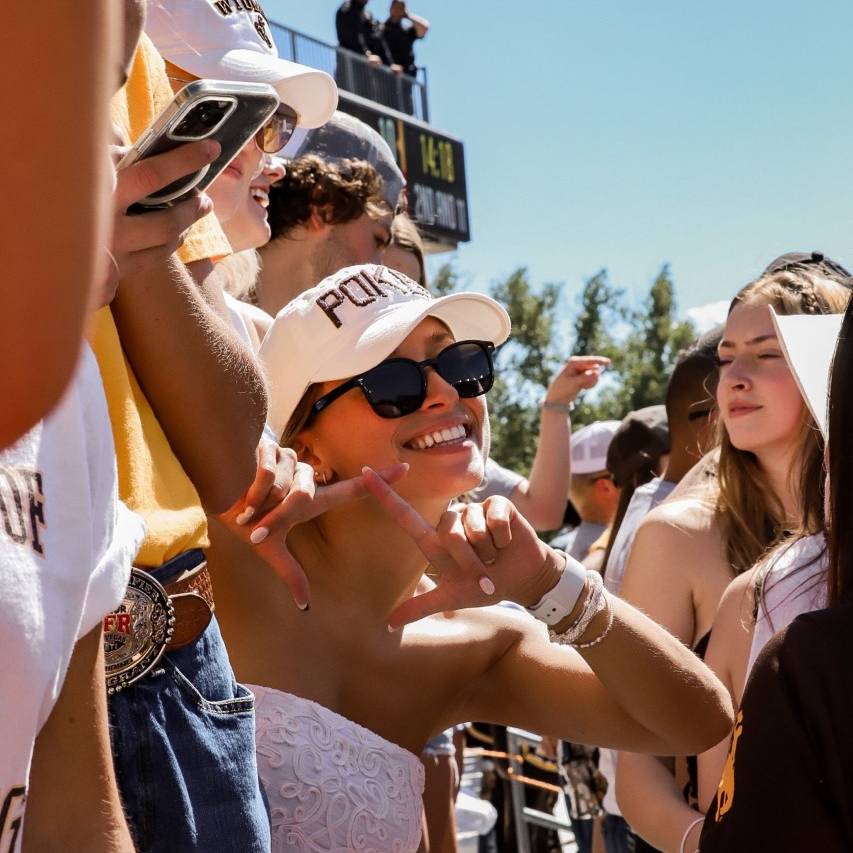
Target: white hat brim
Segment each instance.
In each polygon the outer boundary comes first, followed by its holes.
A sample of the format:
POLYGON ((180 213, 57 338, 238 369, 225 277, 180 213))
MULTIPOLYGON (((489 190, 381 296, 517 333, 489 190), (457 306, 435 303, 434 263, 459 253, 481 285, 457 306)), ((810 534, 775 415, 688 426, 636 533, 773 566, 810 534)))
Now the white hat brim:
POLYGON ((794 315, 778 315, 771 306, 771 314, 783 352, 805 402, 825 439, 827 438, 827 415, 830 371, 844 314, 794 315))
POLYGON ((267 54, 248 49, 234 49, 220 53, 213 52, 190 55, 181 58, 180 63, 186 70, 199 77, 214 79, 267 83, 273 86, 282 101, 293 108, 299 116, 299 125, 308 128, 317 128, 329 120, 337 107, 338 91, 334 79, 325 72, 267 54))

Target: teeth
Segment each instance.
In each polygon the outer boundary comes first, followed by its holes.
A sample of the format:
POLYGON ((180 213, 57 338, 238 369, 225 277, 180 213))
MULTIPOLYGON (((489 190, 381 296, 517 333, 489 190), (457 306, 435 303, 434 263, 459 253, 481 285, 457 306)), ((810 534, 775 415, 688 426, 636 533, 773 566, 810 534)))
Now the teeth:
POLYGON ((457 426, 435 431, 436 432, 421 436, 411 441, 410 444, 414 449, 420 450, 427 449, 434 446, 452 442, 460 441, 466 437, 466 429, 462 424, 457 426))
POLYGON ((269 196, 267 192, 259 188, 251 188, 250 193, 252 198, 259 203, 262 207, 267 208, 269 205, 269 196))

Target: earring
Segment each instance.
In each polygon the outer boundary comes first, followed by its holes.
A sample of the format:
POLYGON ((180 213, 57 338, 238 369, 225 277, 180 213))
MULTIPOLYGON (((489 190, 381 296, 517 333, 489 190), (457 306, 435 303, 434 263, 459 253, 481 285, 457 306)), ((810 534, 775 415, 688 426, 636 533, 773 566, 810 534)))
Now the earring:
POLYGON ((322 485, 325 486, 327 485, 327 479, 325 473, 318 471, 314 471, 314 477, 318 482, 322 482, 322 485))

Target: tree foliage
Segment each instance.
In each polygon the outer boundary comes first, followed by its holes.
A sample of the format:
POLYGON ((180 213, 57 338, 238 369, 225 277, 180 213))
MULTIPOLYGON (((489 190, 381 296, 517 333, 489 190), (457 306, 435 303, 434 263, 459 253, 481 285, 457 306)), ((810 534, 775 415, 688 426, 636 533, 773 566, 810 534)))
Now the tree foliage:
MULTIPOLYGON (((638 307, 629 303, 625 290, 612 284, 604 268, 586 281, 574 307, 567 307, 561 297, 561 285, 547 284, 535 288, 525 267, 516 268, 506 279, 492 285, 489 293, 506 307, 513 324, 512 339, 498 352, 496 384, 489 396, 492 430, 492 454, 502 465, 523 473, 528 472, 535 454, 539 423, 540 404, 551 378, 569 354, 607 356, 612 360, 598 387, 580 399, 572 417, 574 427, 602 419, 620 419, 631 410, 663 402, 667 383, 677 354, 696 337, 692 324, 677 320, 677 308, 670 268, 665 264, 652 283, 647 296, 638 307), (560 328, 570 329, 570 340, 566 341, 560 328), (571 322, 565 312, 575 314, 571 322)), ((433 278, 430 289, 441 295, 458 290, 462 284, 457 269, 445 263, 433 278)))

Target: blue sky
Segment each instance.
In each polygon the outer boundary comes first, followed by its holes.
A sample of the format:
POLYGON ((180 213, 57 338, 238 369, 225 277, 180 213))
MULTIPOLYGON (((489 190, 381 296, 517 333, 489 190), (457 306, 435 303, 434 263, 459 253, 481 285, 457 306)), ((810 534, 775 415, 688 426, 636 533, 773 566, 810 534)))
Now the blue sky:
MULTIPOLYGON (((457 252, 457 266, 478 289, 526 264, 535 282, 564 282, 567 313, 585 277, 606 266, 612 281, 640 297, 662 264, 670 262, 682 311, 726 299, 783 251, 820 249, 847 264, 853 264, 853 212, 847 198, 853 164, 853 67, 848 36, 853 29, 853 3, 744 0, 709 3, 548 0, 515 4, 466 0, 412 0, 411 10, 430 19, 434 29, 419 47, 418 62, 429 67, 431 122, 464 140, 473 240, 457 252)), ((333 42, 335 2, 264 0, 271 19, 333 42)), ((388 3, 371 0, 368 8, 384 18, 388 3)))

